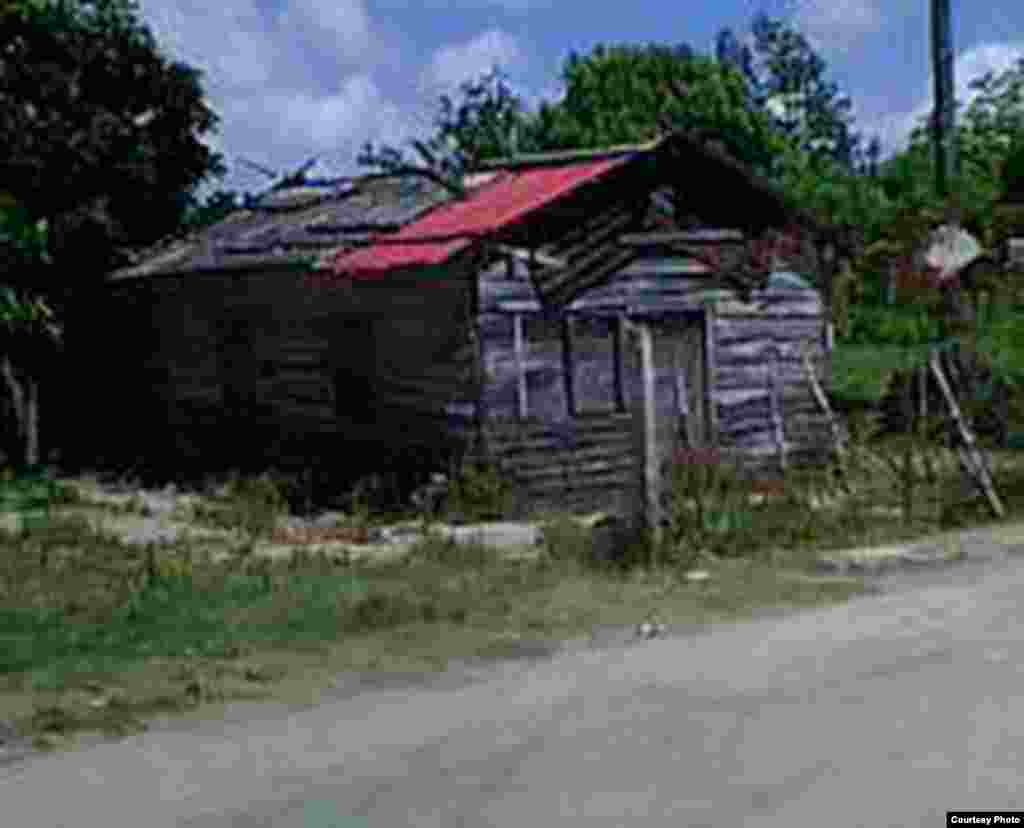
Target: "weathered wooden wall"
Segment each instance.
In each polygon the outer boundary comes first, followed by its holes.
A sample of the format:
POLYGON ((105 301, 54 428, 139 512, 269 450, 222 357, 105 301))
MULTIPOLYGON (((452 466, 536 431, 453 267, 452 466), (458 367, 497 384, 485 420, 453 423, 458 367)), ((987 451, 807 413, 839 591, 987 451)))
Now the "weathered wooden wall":
POLYGON ((355 448, 443 443, 446 435, 472 424, 476 361, 465 281, 433 280, 428 286, 399 279, 391 286, 374 285, 365 290, 316 289, 293 270, 229 275, 219 273, 143 279, 117 286, 114 302, 115 314, 148 331, 148 345, 133 353, 111 353, 108 366, 132 392, 126 406, 123 392, 111 419, 125 423, 144 418, 146 450, 164 444, 171 455, 201 463, 226 453, 259 466, 345 463, 355 448), (145 386, 131 381, 145 376, 145 386))
POLYGON ((514 483, 518 510, 522 512, 549 509, 620 511, 628 508, 636 473, 631 417, 627 414, 606 413, 584 415, 558 423, 535 420, 494 419, 487 422, 484 433, 488 455, 514 483))
MULTIPOLYGON (((655 389, 659 451, 668 459, 677 446, 714 444, 742 455, 742 462, 758 475, 778 470, 780 436, 789 465, 826 461, 832 450, 831 433, 825 413, 818 408, 801 360, 804 346, 819 377, 824 381, 827 311, 818 292, 780 273, 767 290, 754 293, 749 304, 716 285, 706 267, 683 256, 651 255, 637 258, 606 283, 588 291, 568 305, 570 366, 567 372, 560 317, 546 317, 523 260, 497 260, 481 272, 481 328, 487 377, 484 398, 490 423, 503 422, 513 436, 504 438, 503 459, 516 435, 515 421, 526 416, 520 428, 540 428, 543 422, 571 433, 584 414, 619 418, 638 396, 639 372, 633 347, 618 323, 622 317, 646 321, 652 328, 655 353, 655 389), (777 431, 773 420, 768 378, 775 378, 782 432, 777 431), (516 354, 516 325, 520 328, 521 346, 516 354)), ((556 493, 561 464, 555 463, 547 478, 556 493)), ((595 432, 589 440, 601 442, 601 433, 595 432)), ((620 483, 631 486, 624 471, 620 483)), ((513 475, 517 466, 505 462, 513 475)), ((529 492, 540 491, 523 483, 529 492)))
POLYGON ((740 449, 752 465, 771 471, 779 469, 779 447, 771 416, 770 382, 775 381, 786 459, 795 466, 827 462, 834 448, 827 414, 819 408, 801 358, 805 348, 813 368, 821 381, 827 364, 825 345, 826 310, 817 291, 782 286, 754 294, 749 305, 734 299, 718 300, 712 319, 714 350, 713 378, 718 440, 721 447, 740 449))

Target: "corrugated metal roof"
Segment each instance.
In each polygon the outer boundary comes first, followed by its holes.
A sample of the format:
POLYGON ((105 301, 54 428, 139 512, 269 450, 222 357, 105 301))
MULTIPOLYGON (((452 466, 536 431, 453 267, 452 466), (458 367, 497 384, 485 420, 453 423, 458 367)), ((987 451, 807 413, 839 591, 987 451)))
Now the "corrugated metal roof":
POLYGON ((247 207, 191 237, 151 251, 138 264, 115 273, 114 279, 212 269, 231 269, 243 261, 249 268, 284 263, 310 253, 326 253, 365 243, 369 233, 390 233, 449 199, 450 195, 444 188, 423 177, 389 177, 342 179, 313 186, 309 184, 270 191, 253 200, 247 207))
POLYGON ((439 264, 467 246, 473 239, 502 228, 624 163, 630 156, 552 167, 544 167, 503 173, 461 201, 452 202, 431 212, 398 232, 380 240, 380 244, 339 255, 332 269, 338 274, 366 276, 379 274, 397 267, 439 264))

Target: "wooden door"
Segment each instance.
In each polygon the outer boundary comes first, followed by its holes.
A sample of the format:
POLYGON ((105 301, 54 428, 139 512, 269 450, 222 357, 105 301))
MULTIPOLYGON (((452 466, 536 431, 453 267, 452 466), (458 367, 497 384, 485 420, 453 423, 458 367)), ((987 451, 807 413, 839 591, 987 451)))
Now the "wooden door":
MULTIPOLYGON (((710 439, 709 422, 709 401, 706 388, 705 323, 703 314, 695 313, 647 321, 653 338, 655 418, 657 453, 668 462, 677 449, 706 447, 710 439)), ((628 404, 632 412, 642 410, 643 383, 635 341, 629 336, 624 342, 623 364, 628 404)))
POLYGON ((705 390, 704 315, 686 315, 653 323, 656 379, 656 406, 659 422, 659 429, 671 443, 665 450, 673 450, 679 447, 696 448, 705 446, 708 440, 707 425, 707 402, 705 390))

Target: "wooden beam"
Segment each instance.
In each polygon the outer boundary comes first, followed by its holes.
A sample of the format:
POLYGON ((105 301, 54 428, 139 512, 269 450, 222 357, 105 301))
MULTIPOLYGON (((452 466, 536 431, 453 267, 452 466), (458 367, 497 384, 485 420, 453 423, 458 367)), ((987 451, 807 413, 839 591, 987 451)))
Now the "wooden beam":
POLYGON ((715 333, 717 312, 716 303, 712 302, 706 306, 704 314, 704 393, 707 416, 705 428, 709 447, 717 448, 719 440, 718 431, 718 418, 716 394, 717 382, 717 361, 715 348, 717 340, 715 333))
POLYGON ((742 231, 731 229, 711 229, 707 230, 681 231, 667 231, 626 234, 619 237, 618 241, 621 246, 648 246, 686 244, 702 244, 735 243, 743 242, 745 237, 742 231))
POLYGON ((969 471, 987 498, 995 516, 1001 518, 1005 515, 1005 510, 994 486, 983 456, 977 446, 976 440, 963 415, 947 378, 941 367, 938 350, 932 350, 929 361, 929 366, 936 379, 957 427, 962 444, 960 451, 961 461, 969 471))
POLYGON ((841 429, 816 374, 807 349, 801 349, 802 364, 816 402, 826 415, 833 438, 837 454, 841 457, 845 456, 845 448, 841 429))
POLYGON ((561 331, 562 351, 563 373, 568 417, 576 417, 575 384, 575 370, 572 350, 571 317, 564 315, 561 321, 561 331))
MULTIPOLYGON (((544 298, 557 303, 569 302, 583 291, 595 286, 617 270, 624 268, 633 260, 633 252, 606 248, 598 248, 592 255, 557 274, 557 279, 548 280, 540 279, 539 291, 544 298)), ((549 275, 551 271, 543 271, 541 277, 549 275)))
POLYGON ((539 264, 545 267, 564 268, 568 265, 563 259, 551 256, 534 249, 530 250, 503 245, 498 245, 497 250, 501 253, 513 258, 533 264, 539 264))
POLYGON ((525 419, 528 415, 527 382, 525 360, 525 348, 523 330, 523 318, 521 314, 515 314, 513 318, 514 340, 514 351, 517 375, 517 411, 520 419, 525 419))
POLYGON ((639 521, 650 534, 653 549, 657 550, 661 542, 663 509, 661 496, 662 486, 661 464, 663 459, 658 451, 655 388, 655 368, 653 338, 650 328, 647 324, 627 321, 627 330, 633 335, 639 354, 640 378, 640 398, 633 407, 633 421, 639 472, 637 507, 639 521))
POLYGON ((616 412, 623 412, 627 411, 627 406, 624 383, 624 362, 623 335, 625 324, 624 319, 621 315, 612 320, 613 356, 613 378, 616 412))
POLYGON ((787 448, 784 429, 782 410, 777 378, 779 358, 777 351, 772 353, 771 361, 767 373, 767 387, 770 405, 770 415, 773 438, 778 454, 780 471, 785 472, 787 465, 787 448))

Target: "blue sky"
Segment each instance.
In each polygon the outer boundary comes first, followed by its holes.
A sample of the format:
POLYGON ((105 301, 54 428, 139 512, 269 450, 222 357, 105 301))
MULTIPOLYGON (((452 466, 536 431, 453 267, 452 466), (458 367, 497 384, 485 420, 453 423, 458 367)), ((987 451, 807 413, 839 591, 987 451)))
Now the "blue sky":
MULTIPOLYGON (((267 180, 236 162, 240 156, 283 171, 319 153, 318 174, 348 173, 364 140, 396 142, 427 132, 438 95, 498 63, 509 73, 519 92, 530 101, 558 94, 558 69, 570 50, 585 52, 598 42, 685 42, 702 51, 710 50, 715 34, 726 25, 742 34, 758 10, 793 21, 811 40, 830 66, 832 76, 853 99, 860 126, 881 136, 887 149, 897 148, 919 116, 927 111, 930 92, 928 16, 929 0, 632 0, 624 3, 599 0, 218 0, 140 0, 141 11, 165 51, 204 70, 208 98, 222 119, 219 136, 210 143, 225 156, 230 172, 222 185, 242 190, 261 188, 267 180)), ((1018 0, 952 0, 959 89, 986 70, 1005 68, 1024 55, 1024 4, 1018 0)))

